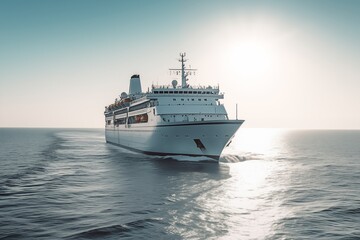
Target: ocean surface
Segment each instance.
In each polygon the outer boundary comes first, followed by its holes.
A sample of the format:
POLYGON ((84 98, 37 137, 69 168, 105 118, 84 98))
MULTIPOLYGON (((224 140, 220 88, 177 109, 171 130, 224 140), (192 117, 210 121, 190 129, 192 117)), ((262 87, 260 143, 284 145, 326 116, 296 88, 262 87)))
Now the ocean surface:
POLYGON ((179 157, 151 157, 130 152, 105 143, 103 129, 0 129, 0 239, 360 239, 360 131, 320 130, 240 129, 230 147, 226 148, 219 163, 210 162, 203 158, 179 157))

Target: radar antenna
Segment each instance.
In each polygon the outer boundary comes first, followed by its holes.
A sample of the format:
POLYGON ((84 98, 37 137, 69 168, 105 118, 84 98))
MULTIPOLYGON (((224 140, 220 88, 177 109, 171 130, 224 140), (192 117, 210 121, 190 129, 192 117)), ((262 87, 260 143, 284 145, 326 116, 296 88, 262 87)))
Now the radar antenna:
POLYGON ((186 55, 186 53, 180 53, 180 55, 181 59, 178 59, 181 64, 181 69, 168 69, 170 70, 177 71, 181 71, 181 75, 182 83, 181 87, 184 88, 188 88, 188 86, 186 82, 188 81, 187 76, 189 75, 190 71, 194 71, 194 72, 198 69, 190 69, 192 68, 186 69, 185 64, 185 62, 188 60, 184 58, 186 55))

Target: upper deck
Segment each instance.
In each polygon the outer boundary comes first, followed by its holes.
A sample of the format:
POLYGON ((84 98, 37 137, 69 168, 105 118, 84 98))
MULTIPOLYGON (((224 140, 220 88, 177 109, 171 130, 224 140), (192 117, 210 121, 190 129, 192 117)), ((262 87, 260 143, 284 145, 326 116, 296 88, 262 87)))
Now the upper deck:
MULTIPOLYGON (((180 54, 181 69, 170 69, 171 71, 175 71, 177 76, 181 72, 181 85, 178 85, 177 79, 172 81, 171 85, 152 85, 150 90, 143 92, 141 90, 140 75, 135 75, 131 76, 129 94, 122 93, 120 99, 116 99, 114 104, 112 104, 106 107, 105 113, 112 112, 122 108, 133 108, 133 106, 140 105, 149 100, 152 106, 167 105, 167 106, 182 105, 186 105, 191 106, 196 105, 199 107, 209 105, 220 105, 218 100, 224 98, 224 94, 220 92, 219 86, 192 86, 187 83, 188 77, 192 71, 196 71, 196 69, 187 69, 185 66, 186 58, 184 60, 185 54, 180 54)), ((200 113, 201 109, 199 109, 200 113)))
POLYGON ((167 97, 178 96, 195 96, 193 97, 201 96, 216 97, 214 98, 222 99, 223 97, 223 93, 220 93, 218 88, 206 87, 202 87, 192 88, 194 87, 186 88, 175 88, 168 86, 161 86, 159 87, 153 87, 151 92, 149 92, 146 94, 149 98, 164 97, 169 96, 167 97))

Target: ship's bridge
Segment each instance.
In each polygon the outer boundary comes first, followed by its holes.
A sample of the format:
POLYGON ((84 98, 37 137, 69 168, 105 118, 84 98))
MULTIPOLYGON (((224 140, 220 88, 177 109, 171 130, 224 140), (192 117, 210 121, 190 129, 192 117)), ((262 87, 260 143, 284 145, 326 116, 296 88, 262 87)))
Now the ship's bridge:
POLYGON ((200 91, 201 90, 181 89, 157 89, 147 95, 147 98, 155 100, 158 102, 158 105, 218 105, 220 104, 218 100, 224 98, 223 94, 218 92, 218 90, 208 91, 204 90, 200 91))
POLYGON ((200 86, 198 87, 191 87, 185 88, 179 87, 175 88, 169 85, 155 86, 153 84, 152 91, 148 93, 149 96, 170 95, 180 94, 183 95, 201 95, 216 96, 220 99, 224 98, 223 97, 223 93, 220 93, 218 87, 209 87, 211 86, 205 87, 200 86))
POLYGON ((223 105, 219 100, 224 98, 224 94, 220 92, 218 87, 173 87, 164 85, 166 86, 153 86, 152 91, 146 94, 146 98, 153 100, 155 103, 156 113, 161 116, 162 121, 167 122, 197 121, 214 120, 223 120, 228 119, 226 111, 223 105))

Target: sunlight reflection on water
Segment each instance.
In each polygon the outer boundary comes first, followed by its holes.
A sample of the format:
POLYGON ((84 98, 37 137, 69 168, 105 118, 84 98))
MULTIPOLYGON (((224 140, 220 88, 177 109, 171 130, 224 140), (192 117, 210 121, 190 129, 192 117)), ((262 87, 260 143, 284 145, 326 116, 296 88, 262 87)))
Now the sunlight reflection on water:
POLYGON ((357 239, 359 218, 359 157, 359 147, 360 131, 286 131, 270 129, 240 129, 232 144, 225 150, 220 163, 199 162, 199 159, 160 157, 151 157, 126 151, 105 143, 102 130, 37 130, 3 130, 3 139, 12 143, 0 145, 3 155, 0 188, 2 204, 0 232, 11 238, 22 239, 37 239, 45 237, 52 239, 88 239, 92 238, 111 239, 126 237, 134 239, 336 239, 342 238, 357 239))
POLYGON ((282 129, 248 129, 244 128, 239 130, 236 135, 232 143, 228 148, 224 149, 223 155, 226 157, 226 155, 242 155, 248 158, 243 160, 256 159, 260 159, 277 157, 286 152, 286 143, 284 140, 287 131, 282 129))
POLYGON ((257 239, 271 235, 272 226, 285 215, 289 214, 287 210, 281 207, 282 201, 280 196, 284 190, 284 183, 289 176, 284 174, 289 166, 286 163, 276 160, 287 152, 286 148, 286 144, 283 139, 285 131, 276 129, 242 129, 234 140, 233 145, 224 151, 224 156, 222 159, 229 168, 230 178, 226 180, 222 187, 221 201, 219 198, 220 207, 229 212, 229 219, 227 219, 228 231, 222 239, 234 239, 238 236, 243 236, 243 239, 257 239), (237 155, 244 156, 243 161, 237 162, 225 161, 232 155, 237 155))
POLYGON ((273 178, 278 170, 276 163, 263 160, 255 160, 230 165, 230 173, 232 177, 227 183, 227 190, 225 190, 231 194, 228 197, 228 207, 230 212, 236 209, 246 215, 231 214, 229 221, 232 225, 229 229, 231 230, 229 236, 235 236, 246 235, 252 238, 257 238, 268 235, 271 229, 271 225, 277 220, 278 215, 276 205, 280 204, 275 199, 271 199, 278 187, 277 182, 273 178), (267 207, 272 204, 271 208, 267 207))

